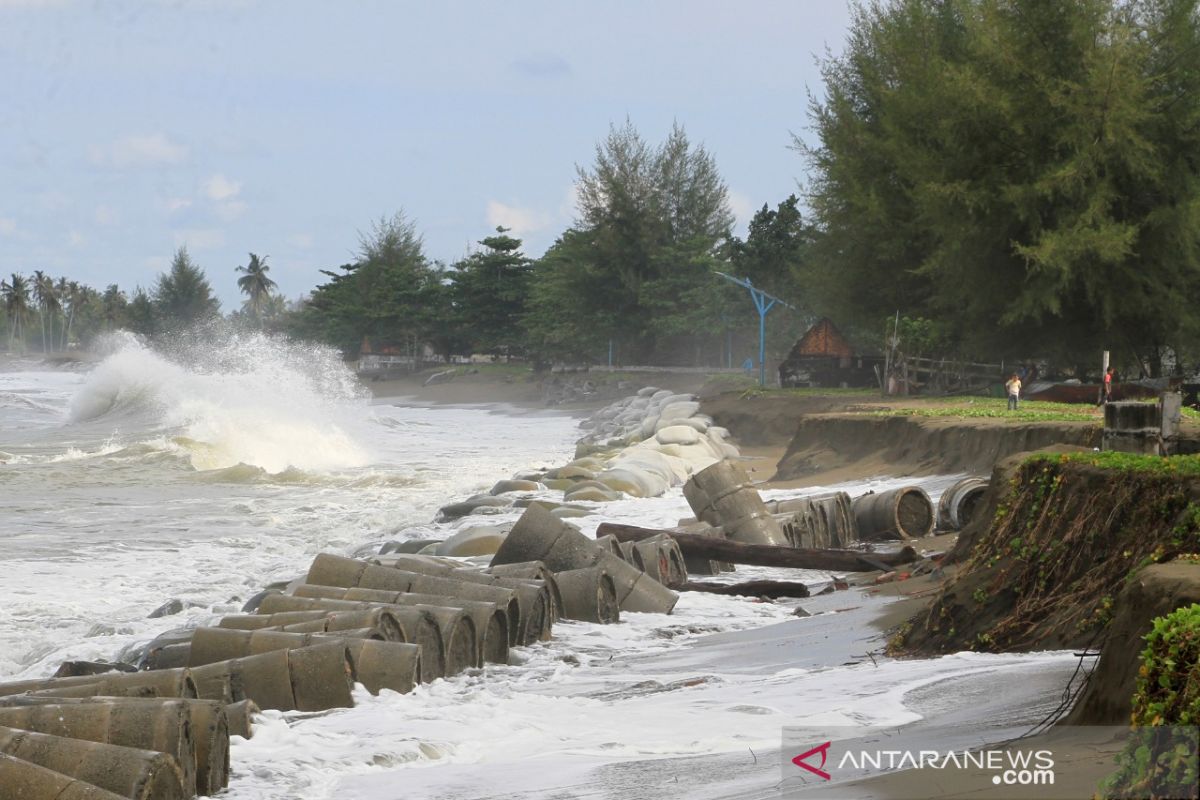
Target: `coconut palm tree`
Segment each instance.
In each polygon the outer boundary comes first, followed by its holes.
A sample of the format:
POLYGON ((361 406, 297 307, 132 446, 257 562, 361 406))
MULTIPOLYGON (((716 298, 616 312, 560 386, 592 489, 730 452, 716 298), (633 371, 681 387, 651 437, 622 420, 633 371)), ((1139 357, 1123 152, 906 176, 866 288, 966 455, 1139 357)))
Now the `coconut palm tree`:
POLYGON ((248 295, 247 303, 256 320, 261 323, 263 308, 277 284, 265 275, 270 269, 266 264, 267 257, 260 257, 253 253, 249 253, 249 265, 236 267, 237 272, 246 273, 236 281, 242 293, 248 295))
POLYGON ((23 324, 28 315, 30 294, 29 285, 27 279, 17 273, 13 273, 9 282, 0 281, 0 292, 3 296, 6 310, 10 321, 9 351, 13 350, 15 339, 23 340, 23 324))

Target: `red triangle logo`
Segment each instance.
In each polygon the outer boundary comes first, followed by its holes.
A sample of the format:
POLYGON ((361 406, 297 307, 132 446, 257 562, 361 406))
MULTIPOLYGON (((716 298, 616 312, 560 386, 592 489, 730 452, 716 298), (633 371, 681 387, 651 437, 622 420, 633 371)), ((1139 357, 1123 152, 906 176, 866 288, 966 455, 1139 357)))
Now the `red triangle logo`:
POLYGON ((827 759, 828 750, 831 745, 831 740, 824 743, 813 748, 808 751, 793 758, 792 761, 795 765, 811 772, 827 781, 831 779, 831 775, 823 770, 827 759), (819 767, 815 767, 804 761, 815 754, 820 753, 820 763, 819 767))

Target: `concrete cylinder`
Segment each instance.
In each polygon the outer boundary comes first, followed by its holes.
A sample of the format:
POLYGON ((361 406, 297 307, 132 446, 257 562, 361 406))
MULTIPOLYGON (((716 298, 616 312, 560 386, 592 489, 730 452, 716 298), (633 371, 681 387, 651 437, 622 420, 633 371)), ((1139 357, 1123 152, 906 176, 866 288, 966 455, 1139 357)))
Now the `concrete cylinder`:
POLYGON ((354 705, 351 693, 354 681, 353 665, 347 648, 341 641, 282 652, 287 655, 296 708, 300 711, 321 711, 337 708, 348 708, 354 705))
POLYGON ((164 753, 174 758, 180 770, 184 795, 191 798, 197 791, 196 765, 196 748, 187 701, 177 700, 144 701, 111 700, 103 702, 62 702, 0 708, 0 725, 64 738, 103 743, 164 753))
POLYGON ((551 595, 552 621, 558 620, 561 616, 562 601, 561 594, 557 586, 554 574, 540 561, 490 566, 487 571, 502 578, 517 579, 529 579, 540 580, 544 582, 551 595))
POLYGON ((938 505, 938 527, 944 531, 963 530, 983 509, 983 502, 989 483, 988 478, 968 477, 957 482, 943 492, 938 505))
MULTIPOLYGON (((693 475, 689 482, 699 488, 708 502, 708 507, 692 508, 699 519, 724 528, 729 539, 743 543, 779 546, 791 545, 779 525, 766 508, 758 492, 743 469, 732 461, 725 460, 716 463, 693 475), (713 523, 714 512, 719 522, 713 523)), ((692 492, 699 502, 700 494, 692 492)))
POLYGON ((476 630, 477 644, 482 659, 476 666, 482 666, 483 662, 506 663, 508 647, 508 616, 506 610, 498 607, 493 602, 460 600, 442 596, 418 593, 399 593, 365 589, 350 589, 302 584, 294 588, 295 596, 316 599, 336 600, 358 603, 364 606, 384 604, 389 605, 427 605, 462 609, 471 617, 476 630))
MULTIPOLYGON (((184 800, 183 777, 180 767, 171 756, 164 753, 98 742, 84 741, 0 726, 0 752, 40 766, 134 800, 184 800)), ((0 788, 7 785, 0 781, 0 788)))
POLYGON ((315 711, 352 706, 352 666, 344 646, 323 645, 290 651, 286 650, 273 651, 196 667, 192 671, 202 696, 216 695, 225 686, 232 687, 233 702, 250 699, 262 709, 315 711))
POLYGON ((860 496, 852 502, 860 537, 864 539, 901 539, 922 537, 932 532, 935 519, 934 508, 928 494, 918 487, 904 487, 880 493, 860 496))
POLYGON ((575 528, 563 522, 537 505, 528 507, 493 558, 492 566, 538 559, 556 573, 594 566, 602 566, 614 581, 621 610, 660 613, 670 613, 678 599, 676 594, 658 584, 622 559, 605 551, 575 528))
POLYGON ((600 567, 590 567, 562 572, 555 575, 563 598, 563 613, 565 618, 604 624, 619 623, 619 606, 617 600, 615 584, 610 576, 600 567))
POLYGON ((251 738, 253 731, 253 718, 261 709, 251 700, 243 700, 224 706, 229 735, 232 736, 236 735, 246 739, 251 738))
POLYGON ((334 633, 339 629, 335 620, 352 621, 392 619, 390 625, 398 628, 402 637, 389 640, 421 645, 421 682, 429 682, 446 675, 446 647, 436 621, 428 614, 413 607, 393 606, 386 608, 378 606, 364 608, 342 601, 278 595, 268 599, 274 608, 287 608, 325 611, 330 621, 325 632, 334 633))
POLYGON ((406 621, 416 619, 411 615, 405 615, 402 611, 375 607, 337 607, 318 599, 302 598, 286 595, 273 595, 263 600, 263 609, 267 614, 291 611, 326 611, 326 632, 354 628, 376 628, 382 631, 386 640, 402 642, 412 641, 406 621))
POLYGON ((639 566, 646 575, 663 585, 667 585, 670 581, 670 572, 671 568, 667 550, 663 545, 663 540, 670 538, 660 534, 636 542, 634 548, 636 556, 635 566, 639 566))
POLYGON ((3 797, 18 800, 128 800, 122 796, 60 773, 0 752, 0 785, 5 791, 3 797))
POLYGON ((354 670, 354 679, 375 696, 385 689, 399 693, 409 693, 421 679, 421 649, 420 645, 365 639, 338 639, 332 634, 313 634, 314 641, 325 639, 344 643, 349 653, 354 670))
POLYGON ((148 672, 118 673, 61 678, 40 679, 0 684, 0 696, 43 690, 49 690, 87 685, 99 685, 114 691, 120 691, 129 688, 147 688, 158 697, 196 698, 196 688, 186 669, 173 669, 148 672))
POLYGON ((302 622, 323 620, 325 615, 322 611, 308 611, 306 612, 287 612, 270 615, 263 614, 231 615, 223 618, 218 622, 217 627, 245 630, 272 628, 277 628, 302 622))

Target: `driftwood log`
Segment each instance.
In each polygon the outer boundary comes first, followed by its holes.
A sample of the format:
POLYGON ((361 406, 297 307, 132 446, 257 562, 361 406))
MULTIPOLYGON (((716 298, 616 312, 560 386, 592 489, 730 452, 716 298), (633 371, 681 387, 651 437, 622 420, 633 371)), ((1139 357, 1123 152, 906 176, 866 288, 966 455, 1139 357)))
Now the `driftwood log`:
POLYGON ((906 547, 895 553, 874 553, 868 554, 845 550, 811 549, 747 544, 667 529, 663 530, 606 522, 598 527, 597 536, 613 535, 618 541, 637 541, 664 533, 674 538, 685 556, 693 555, 737 564, 850 572, 865 572, 880 569, 882 565, 889 568, 919 560, 919 556, 912 547, 906 547))
POLYGON ((804 583, 788 581, 757 580, 731 584, 723 584, 700 581, 689 581, 681 588, 685 591, 695 591, 725 595, 774 598, 790 597, 795 598, 806 598, 810 596, 809 588, 804 583))

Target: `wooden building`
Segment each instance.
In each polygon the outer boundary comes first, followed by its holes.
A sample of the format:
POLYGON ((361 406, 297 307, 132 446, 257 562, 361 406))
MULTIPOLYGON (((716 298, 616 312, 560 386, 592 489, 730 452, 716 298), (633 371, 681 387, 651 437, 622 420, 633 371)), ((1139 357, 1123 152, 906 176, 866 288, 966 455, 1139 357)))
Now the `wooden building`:
POLYGON ((865 356, 855 352, 854 348, 837 329, 833 322, 827 318, 821 318, 795 344, 779 368, 780 385, 784 387, 870 387, 879 385, 876 367, 882 365, 883 358, 876 356, 865 356))

